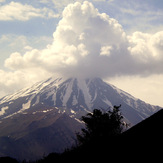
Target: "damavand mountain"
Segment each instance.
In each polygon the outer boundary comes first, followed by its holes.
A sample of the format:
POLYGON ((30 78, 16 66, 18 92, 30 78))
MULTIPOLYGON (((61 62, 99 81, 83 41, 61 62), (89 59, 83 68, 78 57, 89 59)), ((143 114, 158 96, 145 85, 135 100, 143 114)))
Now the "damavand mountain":
POLYGON ((67 79, 61 78, 56 78, 52 77, 47 80, 37 83, 29 88, 21 90, 14 94, 3 97, 0 101, 0 156, 10 156, 22 160, 24 159, 29 160, 38 159, 52 152, 63 152, 67 148, 72 146, 76 140, 76 132, 79 132, 84 125, 80 120, 81 116, 93 111, 93 108, 107 110, 112 109, 114 105, 121 105, 121 111, 125 121, 132 126, 147 118, 154 113, 161 109, 159 106, 154 106, 146 103, 117 88, 114 86, 105 82, 99 78, 81 79, 83 78, 71 78, 67 79))

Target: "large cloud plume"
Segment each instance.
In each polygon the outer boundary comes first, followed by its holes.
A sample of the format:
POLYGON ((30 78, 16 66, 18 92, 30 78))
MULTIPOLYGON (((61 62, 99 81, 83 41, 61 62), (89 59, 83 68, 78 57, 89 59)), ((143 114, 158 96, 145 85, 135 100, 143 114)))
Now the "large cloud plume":
POLYGON ((75 76, 79 76, 83 75, 88 77, 91 76, 97 76, 112 75, 127 61, 128 63, 129 54, 127 49, 128 45, 127 37, 120 24, 116 20, 111 18, 107 15, 103 13, 101 14, 94 7, 91 3, 85 2, 82 4, 77 2, 77 3, 68 5, 63 12, 63 17, 60 21, 55 32, 53 33, 54 40, 52 44, 47 46, 47 48, 41 51, 35 49, 26 53, 22 55, 16 52, 16 53, 11 54, 10 58, 6 59, 5 66, 11 69, 17 70, 20 69, 27 69, 33 67, 40 67, 54 73, 59 73, 63 75, 75 76))
POLYGON ((149 75, 158 73, 162 74, 163 72, 162 66, 163 62, 163 31, 153 34, 147 34, 139 32, 134 32, 131 36, 127 36, 122 27, 117 20, 110 18, 106 13, 101 13, 89 2, 86 1, 82 3, 77 2, 69 5, 63 10, 62 18, 59 22, 55 32, 53 34, 53 43, 47 46, 47 48, 40 50, 35 49, 28 51, 23 55, 16 52, 11 55, 5 62, 5 66, 9 69, 16 72, 18 71, 35 76, 35 79, 38 75, 37 71, 41 71, 50 74, 58 74, 71 77, 74 76, 92 77, 96 76, 103 77, 113 77, 119 75, 149 75))

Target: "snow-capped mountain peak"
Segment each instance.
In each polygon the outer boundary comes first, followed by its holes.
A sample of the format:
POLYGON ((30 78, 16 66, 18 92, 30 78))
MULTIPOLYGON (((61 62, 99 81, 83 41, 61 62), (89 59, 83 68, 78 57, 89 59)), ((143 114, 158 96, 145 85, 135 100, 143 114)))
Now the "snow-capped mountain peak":
POLYGON ((53 77, 46 80, 39 82, 35 84, 31 87, 21 90, 14 94, 6 96, 0 100, 0 118, 9 117, 18 113, 28 112, 26 110, 32 110, 32 108, 36 108, 42 104, 41 108, 45 107, 55 107, 61 112, 65 112, 72 117, 76 118, 80 118, 84 114, 91 111, 96 108, 101 108, 106 109, 111 108, 115 105, 122 104, 122 112, 128 123, 135 124, 139 122, 152 114, 156 111, 160 109, 159 107, 149 105, 142 101, 119 89, 114 86, 104 82, 102 79, 98 78, 83 79, 81 78, 67 78, 69 79, 61 78, 55 78, 53 77))

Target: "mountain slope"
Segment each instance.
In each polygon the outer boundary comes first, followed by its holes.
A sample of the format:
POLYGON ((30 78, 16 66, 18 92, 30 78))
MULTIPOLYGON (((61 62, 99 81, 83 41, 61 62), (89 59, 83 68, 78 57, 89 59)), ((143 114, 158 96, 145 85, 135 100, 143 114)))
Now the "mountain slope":
POLYGON ((131 125, 134 125, 145 119, 157 111, 161 109, 160 107, 147 104, 144 102, 119 89, 114 86, 104 82, 99 78, 86 79, 72 78, 67 79, 61 78, 49 78, 49 79, 35 84, 31 87, 21 90, 11 95, 6 96, 0 99, 0 154, 3 156, 8 156, 15 157, 18 159, 36 159, 40 158, 45 154, 52 152, 62 152, 65 148, 70 146, 75 143, 75 132, 78 132, 84 125, 80 120, 81 116, 93 111, 94 108, 99 109, 101 108, 105 110, 112 109, 114 105, 122 105, 121 110, 125 121, 131 125))
MULTIPOLYGON (((104 82, 99 78, 87 79, 82 79, 72 78, 65 80, 62 78, 53 79, 52 77, 47 80, 42 82, 37 83, 31 87, 20 91, 14 94, 5 97, 0 100, 0 119, 10 117, 16 114, 24 113, 28 110, 32 110, 32 108, 37 107, 41 105, 42 108, 48 106, 53 107, 57 107, 59 112, 65 112, 69 115, 76 118, 80 118, 84 114, 91 111, 95 108, 102 108, 107 109, 116 105, 122 104, 122 112, 127 121, 134 125, 144 119, 151 115, 160 109, 160 107, 150 105, 140 100, 135 98, 127 93, 119 89, 112 85, 108 84, 104 82)), ((34 109, 37 111, 40 109, 34 109)))
POLYGON ((76 137, 75 132, 79 132, 83 125, 74 119, 65 114, 59 113, 57 109, 53 108, 49 108, 49 111, 45 112, 28 112, 28 114, 20 114, 14 115, 10 118, 3 119, 0 125, 0 151, 3 155, 8 156, 22 160, 24 159, 31 160, 39 159, 45 155, 49 154, 51 152, 63 152, 67 148, 72 146, 75 142, 76 137))

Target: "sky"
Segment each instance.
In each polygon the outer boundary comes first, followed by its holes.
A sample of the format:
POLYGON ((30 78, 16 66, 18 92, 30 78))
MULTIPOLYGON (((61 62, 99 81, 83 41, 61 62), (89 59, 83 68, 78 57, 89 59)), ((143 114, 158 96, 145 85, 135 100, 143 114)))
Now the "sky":
POLYGON ((163 18, 163 0, 91 0, 87 1, 79 0, 14 0, 0 0, 0 97, 13 93, 18 90, 31 85, 38 81, 45 79, 51 76, 81 77, 85 78, 92 77, 99 77, 138 98, 148 103, 155 105, 163 106, 163 18))

